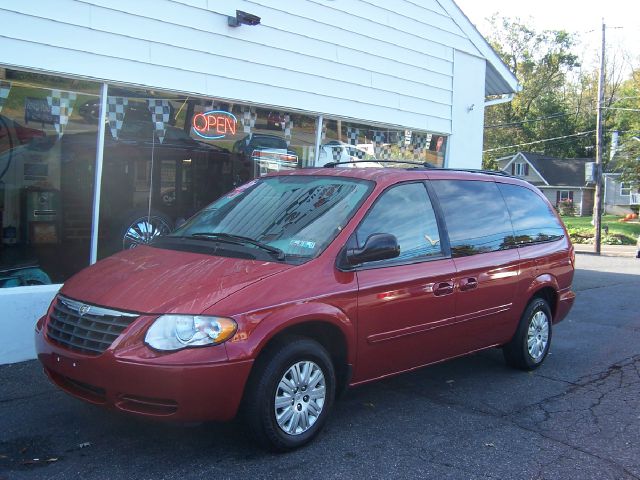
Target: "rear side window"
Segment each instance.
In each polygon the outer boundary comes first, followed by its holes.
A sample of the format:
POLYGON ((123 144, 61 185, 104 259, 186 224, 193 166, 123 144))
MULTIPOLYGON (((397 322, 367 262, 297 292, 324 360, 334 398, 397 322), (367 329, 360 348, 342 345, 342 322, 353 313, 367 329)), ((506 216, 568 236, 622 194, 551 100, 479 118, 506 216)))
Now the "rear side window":
POLYGON ((371 262, 373 264, 394 262, 406 260, 419 260, 442 255, 442 249, 436 217, 424 184, 420 183, 410 183, 392 187, 383 193, 371 209, 356 231, 357 242, 358 246, 362 247, 370 235, 376 233, 387 233, 395 235, 400 247, 400 256, 389 261, 371 262))
POLYGON ((522 186, 507 184, 498 184, 508 208, 514 228, 516 245, 521 245, 558 240, 564 236, 564 229, 548 204, 536 193, 522 186))
POLYGON ((514 247, 513 231, 506 206, 501 194, 494 182, 459 180, 435 180, 431 182, 436 192, 443 211, 451 245, 452 257, 458 257, 507 249, 514 247))

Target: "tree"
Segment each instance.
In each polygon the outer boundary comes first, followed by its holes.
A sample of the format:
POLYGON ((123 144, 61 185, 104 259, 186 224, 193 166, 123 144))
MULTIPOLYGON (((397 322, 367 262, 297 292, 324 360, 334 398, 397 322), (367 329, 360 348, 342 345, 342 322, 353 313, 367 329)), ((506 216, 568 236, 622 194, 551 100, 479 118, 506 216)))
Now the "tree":
POLYGON ((612 102, 611 107, 613 129, 619 131, 620 135, 619 147, 614 157, 615 164, 612 170, 621 173, 621 181, 630 184, 636 188, 640 187, 640 69, 636 69, 632 73, 630 78, 622 84, 619 90, 616 101, 612 102))
MULTIPOLYGON (((577 56, 572 51, 576 41, 572 34, 559 30, 546 30, 537 32, 518 19, 502 18, 495 16, 491 18, 492 31, 489 36, 492 46, 517 77, 522 89, 511 102, 486 108, 484 150, 501 149, 485 153, 484 160, 485 166, 495 158, 514 153, 518 148, 509 149, 500 147, 531 142, 546 138, 576 134, 579 117, 572 102, 567 99, 574 93, 568 88, 568 74, 580 66, 577 56)), ((527 150, 544 152, 551 155, 572 157, 584 151, 584 145, 575 139, 571 142, 556 142, 552 144, 531 145, 527 150)))

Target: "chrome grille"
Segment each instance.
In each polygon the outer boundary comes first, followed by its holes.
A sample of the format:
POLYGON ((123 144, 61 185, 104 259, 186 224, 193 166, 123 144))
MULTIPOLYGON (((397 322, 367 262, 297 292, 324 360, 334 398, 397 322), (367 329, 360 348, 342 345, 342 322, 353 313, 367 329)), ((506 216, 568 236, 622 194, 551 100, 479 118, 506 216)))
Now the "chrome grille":
POLYGON ((104 352, 122 332, 129 325, 137 318, 137 314, 127 313, 86 304, 60 296, 58 296, 51 312, 47 325, 47 337, 52 341, 62 346, 75 351, 87 354, 98 355, 104 352))

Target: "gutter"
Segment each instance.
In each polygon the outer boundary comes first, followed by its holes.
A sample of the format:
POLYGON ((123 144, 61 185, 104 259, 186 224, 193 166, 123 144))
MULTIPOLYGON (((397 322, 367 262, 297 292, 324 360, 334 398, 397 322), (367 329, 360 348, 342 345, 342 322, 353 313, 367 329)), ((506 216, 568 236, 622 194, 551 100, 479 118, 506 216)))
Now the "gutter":
POLYGON ((491 99, 484 102, 485 107, 493 105, 505 103, 509 102, 513 100, 515 94, 513 93, 509 93, 511 94, 501 95, 500 97, 491 99))

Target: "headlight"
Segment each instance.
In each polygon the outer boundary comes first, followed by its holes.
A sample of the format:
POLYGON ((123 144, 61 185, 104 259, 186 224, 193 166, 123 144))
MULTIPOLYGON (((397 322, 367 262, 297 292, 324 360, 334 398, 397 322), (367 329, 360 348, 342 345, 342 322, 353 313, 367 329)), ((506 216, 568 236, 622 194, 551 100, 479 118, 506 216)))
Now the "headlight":
POLYGON ((155 349, 169 351, 191 347, 215 345, 225 342, 233 336, 238 328, 235 321, 228 318, 209 316, 175 315, 174 314, 163 315, 156 319, 147 332, 145 338, 146 344, 155 349))

